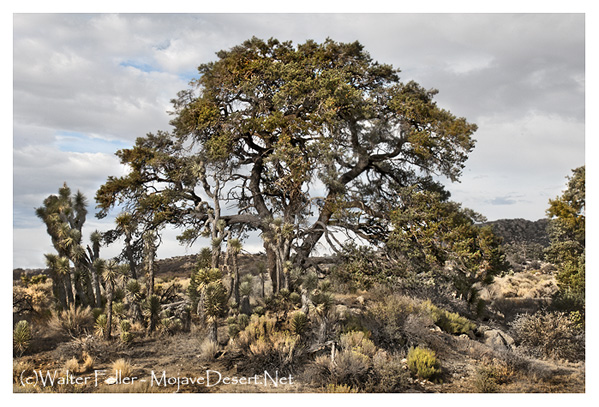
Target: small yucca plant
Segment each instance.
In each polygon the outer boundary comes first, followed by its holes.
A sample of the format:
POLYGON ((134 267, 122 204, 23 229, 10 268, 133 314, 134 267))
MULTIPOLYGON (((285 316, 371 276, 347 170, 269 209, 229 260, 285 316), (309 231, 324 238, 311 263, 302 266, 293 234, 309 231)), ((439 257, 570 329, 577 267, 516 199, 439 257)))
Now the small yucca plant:
POLYGON ((94 327, 94 333, 99 337, 104 337, 107 327, 107 318, 106 314, 100 314, 96 319, 96 321, 94 327))
POLYGON ((13 348, 15 353, 20 356, 28 349, 30 344, 31 338, 31 329, 29 323, 25 320, 20 320, 16 325, 13 332, 13 348))
POLYGON ((302 336, 301 335, 305 332, 309 322, 308 318, 304 312, 298 311, 292 315, 290 322, 290 329, 293 334, 302 336))

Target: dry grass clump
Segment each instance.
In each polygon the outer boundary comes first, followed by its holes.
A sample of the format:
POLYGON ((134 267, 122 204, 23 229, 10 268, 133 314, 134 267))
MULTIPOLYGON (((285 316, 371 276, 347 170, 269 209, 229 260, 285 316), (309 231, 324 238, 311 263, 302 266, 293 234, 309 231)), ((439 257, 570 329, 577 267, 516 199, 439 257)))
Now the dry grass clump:
POLYGON ((15 382, 17 382, 22 374, 27 375, 32 373, 35 367, 34 366, 30 361, 22 360, 13 360, 13 378, 15 382))
POLYGON ((524 314, 518 316, 511 325, 512 330, 516 342, 528 348, 532 351, 542 356, 553 358, 562 358, 574 361, 583 360, 585 354, 584 331, 580 325, 569 314, 562 312, 546 312, 540 311, 532 315, 524 314))
POLYGON ((199 358, 204 361, 213 361, 218 351, 218 344, 210 339, 206 338, 200 345, 200 351, 199 358))
POLYGON ((517 298, 547 298, 552 296, 558 289, 557 284, 553 275, 538 275, 527 272, 523 272, 501 277, 496 277, 491 285, 487 287, 488 299, 507 298, 519 297, 517 298))
POLYGON ((77 359, 78 358, 71 358, 65 362, 63 369, 65 372, 78 373, 79 373, 79 363, 77 359))
POLYGON ((133 368, 130 362, 129 361, 122 358, 121 358, 113 362, 113 363, 111 367, 115 374, 120 372, 121 377, 129 377, 131 376, 133 372, 133 368))
POLYGON ((78 336, 86 332, 92 328, 94 323, 93 313, 90 307, 76 307, 72 305, 69 309, 61 311, 53 315, 47 324, 50 331, 56 334, 74 337, 78 336))
POLYGON ((64 371, 68 371, 72 373, 84 373, 92 370, 94 365, 94 358, 85 351, 83 351, 80 358, 74 357, 71 358, 66 361, 63 368, 64 371))

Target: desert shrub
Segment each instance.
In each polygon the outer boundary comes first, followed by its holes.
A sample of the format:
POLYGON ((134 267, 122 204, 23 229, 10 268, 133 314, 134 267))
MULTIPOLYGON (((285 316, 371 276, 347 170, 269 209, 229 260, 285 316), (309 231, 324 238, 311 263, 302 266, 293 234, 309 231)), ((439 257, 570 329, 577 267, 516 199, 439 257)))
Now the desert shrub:
POLYGON ((442 330, 451 334, 465 334, 476 329, 476 325, 465 318, 456 313, 449 312, 434 305, 430 300, 425 300, 419 307, 426 313, 430 315, 434 323, 442 329, 442 330))
POLYGON ((417 347, 415 348, 410 348, 407 355, 408 369, 415 375, 423 379, 430 379, 440 373, 440 367, 434 352, 431 350, 424 348, 417 347))
POLYGON ((493 393, 498 391, 500 385, 508 382, 514 376, 515 372, 509 363, 494 358, 492 361, 485 363, 477 368, 474 383, 476 391, 480 393, 493 393))
POLYGON ((126 320, 121 320, 119 325, 120 329, 120 338, 121 342, 127 344, 131 342, 134 338, 134 336, 131 331, 131 325, 130 321, 126 320))
POLYGON ((172 335, 183 330, 183 324, 180 318, 176 318, 167 317, 160 319, 158 328, 161 333, 172 335))
POLYGON ((90 307, 83 307, 70 305, 69 309, 58 312, 52 316, 48 323, 48 327, 50 331, 57 334, 66 335, 74 337, 78 336, 92 328, 94 321, 92 311, 90 307))
POLYGON ((94 359, 89 353, 84 351, 82 354, 82 363, 80 366, 80 371, 81 373, 85 372, 90 371, 93 369, 94 363, 94 359))
POLYGON ((514 338, 517 342, 542 356, 553 358, 563 358, 574 361, 584 359, 584 331, 577 322, 571 318, 569 314, 562 312, 546 312, 540 311, 532 315, 523 314, 516 317, 511 326, 514 338))
POLYGON ((30 361, 22 360, 13 360, 13 378, 15 382, 19 381, 21 375, 28 375, 34 372, 35 366, 30 361))
POLYGON ((79 368, 79 364, 78 359, 73 357, 65 362, 63 369, 66 373, 66 371, 73 373, 79 373, 80 369, 79 368))
POLYGON ((401 391, 409 385, 409 372, 403 368, 402 357, 400 353, 390 354, 382 350, 378 350, 372 359, 372 374, 369 378, 366 384, 366 392, 372 392, 383 393, 397 392, 401 391))
POLYGON ((333 384, 329 384, 325 387, 324 391, 327 393, 356 393, 359 391, 356 389, 354 389, 350 386, 342 384, 342 385, 333 384))
POLYGON ((369 357, 373 357, 376 353, 377 349, 373 342, 369 339, 365 333, 361 331, 353 331, 341 335, 340 339, 340 343, 341 347, 345 350, 353 350, 358 352, 369 357))
POLYGON ((299 336, 286 331, 279 331, 275 329, 276 319, 272 317, 252 315, 248 324, 243 331, 238 334, 232 345, 242 351, 246 357, 246 362, 254 368, 265 369, 272 368, 276 368, 280 371, 289 371, 296 358, 300 356, 302 349, 298 346, 299 336))
POLYGON ((127 377, 131 376, 133 372, 133 368, 130 362, 124 359, 121 358, 112 363, 112 369, 115 373, 120 372, 121 377, 127 377))
POLYGON ((406 336, 404 332, 404 325, 409 315, 419 312, 416 302, 412 299, 408 297, 399 295, 386 293, 378 300, 369 305, 366 315, 366 325, 371 324, 371 332, 373 332, 373 338, 378 345, 390 349, 398 349, 406 344, 406 336))
POLYGON ((264 315, 266 310, 265 309, 263 306, 255 306, 253 310, 253 314, 257 315, 258 316, 262 316, 264 315))
POLYGON ((54 299, 52 292, 52 281, 36 284, 31 284, 27 287, 19 286, 13 286, 13 310, 17 316, 33 312, 37 316, 50 317, 54 299))
POLYGON ((16 355, 20 356, 29 348, 31 339, 31 328, 27 320, 22 320, 17 323, 13 331, 13 350, 16 355))
POLYGON ((370 367, 371 362, 368 356, 354 350, 343 350, 336 355, 332 373, 332 377, 336 384, 345 384, 355 386, 360 386, 366 380, 368 371, 370 367))
POLYGON ((309 320, 305 313, 301 311, 296 311, 291 317, 289 323, 290 331, 295 335, 300 336, 305 333, 309 323, 309 320))

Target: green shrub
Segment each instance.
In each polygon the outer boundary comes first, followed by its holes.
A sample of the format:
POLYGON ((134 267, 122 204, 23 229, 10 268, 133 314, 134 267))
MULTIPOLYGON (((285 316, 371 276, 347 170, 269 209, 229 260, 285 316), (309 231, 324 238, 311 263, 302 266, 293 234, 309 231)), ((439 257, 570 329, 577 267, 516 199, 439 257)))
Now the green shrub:
POLYGON ((20 356, 29 348, 31 339, 31 328, 27 320, 20 320, 15 326, 13 333, 13 349, 15 353, 20 356))
POLYGON ((452 334, 465 334, 476 329, 476 325, 465 318, 456 313, 449 312, 434 305, 430 300, 425 300, 419 307, 426 313, 430 315, 434 323, 445 332, 452 334))
POLYGON ((440 368, 434 352, 428 349, 418 347, 412 348, 408 351, 407 360, 409 370, 414 374, 423 379, 430 379, 440 373, 440 368))

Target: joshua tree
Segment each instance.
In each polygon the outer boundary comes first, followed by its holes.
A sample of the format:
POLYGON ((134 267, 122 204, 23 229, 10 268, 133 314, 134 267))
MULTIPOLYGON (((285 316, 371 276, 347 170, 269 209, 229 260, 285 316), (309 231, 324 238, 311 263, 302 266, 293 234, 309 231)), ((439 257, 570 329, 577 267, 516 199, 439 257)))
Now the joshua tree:
POLYGON ((124 241, 125 245, 124 250, 124 255, 129 265, 131 276, 133 279, 137 279, 136 264, 133 245, 132 243, 133 235, 136 229, 136 225, 134 217, 129 212, 124 212, 116 217, 115 221, 117 226, 116 231, 120 234, 124 235, 124 241))
POLYGON ((50 195, 43 201, 43 206, 36 208, 36 214, 44 223, 51 238, 52 243, 60 258, 67 259, 67 275, 64 279, 65 284, 69 285, 66 289, 66 297, 69 305, 78 302, 85 305, 96 304, 95 294, 91 280, 91 267, 92 261, 83 248, 81 231, 87 214, 85 196, 79 191, 73 196, 70 189, 65 183, 57 195, 50 195), (73 263, 74 268, 68 267, 68 260, 73 263))
POLYGON ((218 327, 218 319, 224 317, 227 311, 227 305, 228 297, 227 292, 221 280, 218 280, 207 284, 205 291, 205 305, 204 303, 205 312, 211 323, 211 328, 209 338, 217 344, 218 339, 217 329, 218 327))
POLYGON ((105 333, 105 339, 110 339, 111 335, 112 321, 112 306, 114 294, 114 289, 115 285, 118 275, 118 264, 115 260, 111 260, 106 264, 105 262, 103 267, 101 266, 99 267, 103 268, 103 280, 104 280, 107 293, 107 327, 105 333))
POLYGON ((147 299, 144 305, 144 312, 148 320, 148 334, 152 333, 155 329, 157 321, 158 321, 161 309, 161 305, 159 296, 154 295, 150 295, 147 299))

